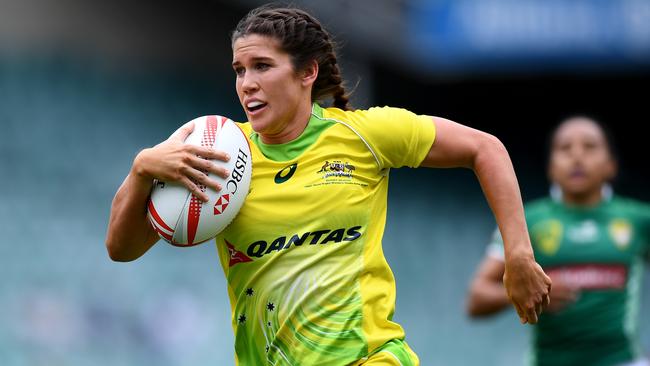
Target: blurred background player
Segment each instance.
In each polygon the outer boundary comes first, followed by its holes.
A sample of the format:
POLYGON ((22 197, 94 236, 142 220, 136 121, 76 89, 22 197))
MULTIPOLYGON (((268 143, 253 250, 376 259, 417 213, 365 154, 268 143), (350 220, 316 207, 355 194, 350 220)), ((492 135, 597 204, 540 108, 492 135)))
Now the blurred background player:
MULTIPOLYGON (((593 119, 579 116, 567 119, 558 126, 552 137, 548 172, 552 182, 551 197, 538 200, 526 205, 526 217, 536 258, 553 280, 550 306, 533 331, 530 363, 534 365, 648 365, 648 361, 642 356, 638 342, 638 326, 639 298, 644 261, 648 260, 650 249, 650 206, 645 203, 613 195, 609 183, 617 174, 617 165, 609 138, 600 124, 593 119)), ((468 302, 468 313, 474 317, 488 316, 502 310, 509 304, 501 281, 504 269, 502 241, 498 229, 471 285, 468 302)))

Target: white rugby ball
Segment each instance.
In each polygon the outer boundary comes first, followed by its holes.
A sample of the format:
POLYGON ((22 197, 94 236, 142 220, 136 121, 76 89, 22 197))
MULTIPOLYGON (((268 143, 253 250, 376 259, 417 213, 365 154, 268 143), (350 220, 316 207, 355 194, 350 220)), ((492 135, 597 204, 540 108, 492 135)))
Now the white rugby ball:
POLYGON ((251 179, 252 165, 250 148, 247 138, 237 124, 228 118, 214 115, 201 117, 194 119, 194 129, 184 143, 214 148, 216 150, 224 151, 230 155, 230 161, 226 162, 216 160, 212 162, 228 169, 230 176, 225 179, 212 173, 208 173, 209 178, 221 183, 222 190, 218 192, 211 188, 199 184, 200 189, 209 196, 209 202, 203 202, 192 194, 186 187, 179 183, 156 181, 148 205, 148 218, 159 236, 175 246, 193 246, 212 239, 230 224, 242 206, 249 191, 251 179))

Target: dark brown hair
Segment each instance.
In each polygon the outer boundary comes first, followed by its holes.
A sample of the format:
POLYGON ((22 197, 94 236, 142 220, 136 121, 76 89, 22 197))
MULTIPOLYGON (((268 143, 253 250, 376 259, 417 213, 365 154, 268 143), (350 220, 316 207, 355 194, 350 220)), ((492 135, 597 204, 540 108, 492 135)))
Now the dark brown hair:
POLYGON ((294 69, 301 70, 307 67, 314 59, 318 64, 319 69, 317 78, 312 87, 311 98, 315 101, 331 97, 335 107, 346 110, 352 109, 349 103, 349 96, 345 90, 335 51, 335 45, 330 35, 323 27, 319 21, 306 12, 296 8, 270 6, 266 5, 252 10, 239 22, 232 34, 231 39, 233 43, 239 38, 254 34, 272 37, 278 40, 283 51, 287 52, 291 57, 294 69))
POLYGON ((594 124, 601 132, 604 138, 605 146, 609 153, 611 158, 615 161, 618 161, 619 156, 615 139, 609 127, 599 119, 587 114, 573 114, 564 117, 560 121, 554 128, 547 139, 547 167, 550 163, 550 155, 551 155, 557 134, 561 127, 565 125, 569 121, 581 119, 586 120, 594 124))

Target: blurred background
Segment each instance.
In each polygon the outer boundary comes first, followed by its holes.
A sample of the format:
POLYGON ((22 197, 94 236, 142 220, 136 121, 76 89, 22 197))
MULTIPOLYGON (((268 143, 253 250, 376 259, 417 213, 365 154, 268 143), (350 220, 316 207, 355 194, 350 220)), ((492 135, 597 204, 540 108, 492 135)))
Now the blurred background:
MULTIPOLYGON (((137 262, 111 263, 103 246, 111 199, 139 150, 162 141, 182 123, 200 115, 218 114, 244 120, 234 89, 229 35, 239 18, 262 1, 164 1, 0 0, 0 299, 0 365, 233 365, 233 339, 225 282, 213 244, 183 250, 160 243, 137 262)), ((525 201, 548 195, 545 165, 547 135, 562 118, 575 113, 589 114, 609 125, 618 146, 622 169, 614 191, 650 202, 647 132, 650 73, 650 1, 644 0, 307 0, 293 2, 318 16, 339 41, 341 62, 357 108, 379 105, 399 106, 424 114, 440 115, 497 135, 508 147, 517 171, 525 201)), ((520 365, 528 340, 528 328, 519 325, 513 310, 489 320, 471 321, 465 315, 464 298, 470 278, 483 255, 495 223, 470 170, 401 170, 392 172, 388 224, 383 245, 397 280, 397 319, 407 330, 407 339, 426 365, 520 365)), ((650 354, 650 316, 641 316, 642 346, 650 354)), ((647 273, 641 315, 650 311, 650 284, 647 273)))

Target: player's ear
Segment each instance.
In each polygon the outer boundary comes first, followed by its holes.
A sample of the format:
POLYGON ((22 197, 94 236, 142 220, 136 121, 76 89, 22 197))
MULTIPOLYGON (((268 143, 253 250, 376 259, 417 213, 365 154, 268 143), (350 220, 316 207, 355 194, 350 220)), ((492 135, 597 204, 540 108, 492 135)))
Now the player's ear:
POLYGON ((618 172, 618 163, 615 159, 610 157, 610 158, 606 166, 607 172, 606 176, 608 181, 611 181, 617 176, 618 172))
POLYGON ((316 80, 318 76, 319 68, 317 61, 314 59, 304 68, 300 75, 303 86, 308 87, 312 86, 316 80))
POLYGON ((555 170, 553 166, 552 158, 549 158, 549 161, 546 168, 547 177, 550 182, 553 183, 556 181, 555 170))

